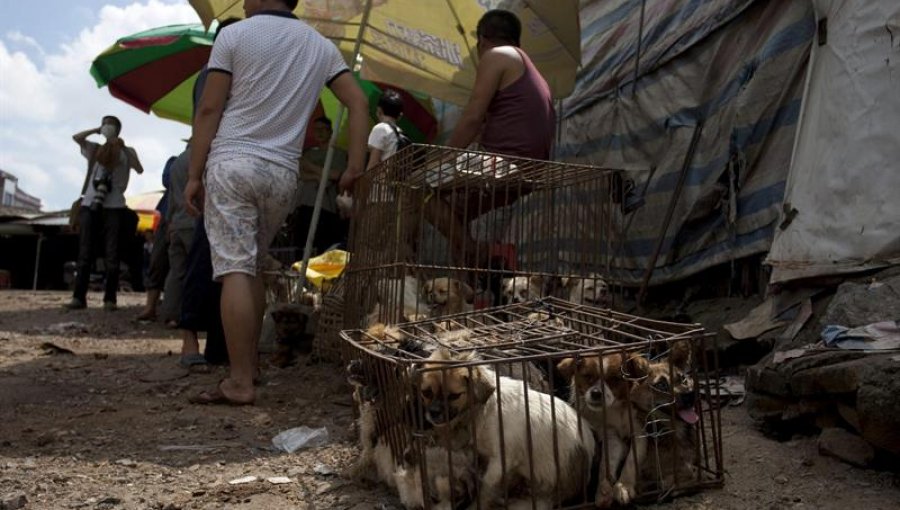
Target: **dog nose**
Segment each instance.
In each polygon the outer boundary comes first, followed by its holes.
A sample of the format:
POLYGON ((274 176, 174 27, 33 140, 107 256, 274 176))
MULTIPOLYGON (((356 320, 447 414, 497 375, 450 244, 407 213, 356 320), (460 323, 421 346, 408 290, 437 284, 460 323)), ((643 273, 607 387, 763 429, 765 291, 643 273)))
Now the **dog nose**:
POLYGON ((592 388, 589 393, 589 397, 593 400, 598 401, 603 399, 603 393, 602 389, 596 388, 592 388))

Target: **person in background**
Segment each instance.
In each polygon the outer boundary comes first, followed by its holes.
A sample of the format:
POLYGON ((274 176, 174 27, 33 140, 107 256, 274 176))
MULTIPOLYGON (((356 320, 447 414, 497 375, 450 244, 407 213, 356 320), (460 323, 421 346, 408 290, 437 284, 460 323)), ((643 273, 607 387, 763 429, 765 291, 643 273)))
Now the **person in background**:
POLYGON ((255 403, 256 393, 253 380, 258 376, 258 345, 265 303, 262 281, 259 272, 273 237, 295 204, 301 146, 307 122, 326 84, 349 111, 350 140, 348 171, 358 175, 362 172, 369 105, 336 46, 292 14, 298 0, 246 0, 243 7, 249 18, 221 32, 214 45, 209 63, 209 72, 194 122, 189 177, 185 192, 186 207, 197 216, 202 206, 212 253, 214 278, 222 282, 221 308, 231 372, 215 389, 197 394, 190 402, 201 404, 249 405, 255 403))
MULTIPOLYGON (((209 240, 207 236, 203 216, 193 219, 193 235, 189 243, 185 260, 185 271, 181 281, 181 304, 177 323, 182 336, 182 355, 178 363, 190 370, 201 371, 209 364, 220 365, 229 364, 222 326, 219 302, 221 298, 221 283, 213 281, 213 275, 209 240), (199 334, 202 330, 207 332, 206 340, 202 359, 193 353, 199 353, 199 334)), ((192 116, 196 116, 209 70, 205 65, 200 72, 195 82, 192 95, 193 99, 192 116)), ((225 28, 241 20, 237 18, 230 18, 219 23, 214 40, 220 35, 225 28)))
POLYGON ((122 225, 126 218, 127 210, 124 196, 132 169, 139 174, 144 172, 135 149, 127 146, 119 136, 122 129, 121 120, 109 115, 102 118, 101 127, 83 131, 74 135, 73 139, 80 147, 82 155, 89 161, 90 173, 89 184, 82 200, 79 215, 79 251, 75 287, 72 299, 65 307, 71 309, 83 309, 87 307, 87 293, 94 256, 93 236, 102 232, 104 250, 105 286, 103 301, 104 310, 113 311, 117 309, 117 295, 120 268, 119 261, 119 238, 122 225), (103 145, 87 140, 89 136, 95 134, 101 135, 106 139, 103 145))
POLYGON ((146 302, 144 310, 135 319, 140 322, 151 322, 156 320, 160 298, 169 270, 167 222, 167 205, 169 201, 169 186, 171 166, 178 157, 172 156, 166 162, 162 175, 162 183, 165 190, 157 205, 156 209, 160 216, 160 220, 153 235, 152 247, 150 252, 148 274, 146 289, 146 302))
MULTIPOLYGON (((184 206, 184 191, 187 181, 187 172, 190 155, 190 141, 172 166, 170 181, 171 196, 168 205, 167 215, 168 221, 168 256, 170 268, 165 284, 165 298, 163 304, 163 316, 170 327, 177 327, 181 316, 184 279, 188 257, 194 234, 195 221, 184 206)), ((206 361, 199 353, 198 342, 187 339, 183 342, 180 363, 187 368, 197 365, 205 365, 206 361)))
POLYGON ((382 95, 377 103, 376 115, 379 121, 372 129, 368 139, 369 159, 367 167, 367 171, 391 156, 396 152, 401 132, 397 124, 403 113, 403 100, 398 92, 388 89, 382 95))
MULTIPOLYGON (((333 131, 330 119, 323 116, 313 120, 312 125, 314 144, 305 149, 300 160, 300 183, 298 195, 298 207, 294 214, 295 230, 299 237, 299 241, 303 246, 311 222, 319 183, 324 167, 329 144, 333 131)), ((348 154, 342 149, 334 147, 328 183, 323 200, 313 245, 316 253, 321 253, 332 246, 345 243, 348 231, 348 223, 339 216, 337 206, 337 184, 347 165, 348 154)))

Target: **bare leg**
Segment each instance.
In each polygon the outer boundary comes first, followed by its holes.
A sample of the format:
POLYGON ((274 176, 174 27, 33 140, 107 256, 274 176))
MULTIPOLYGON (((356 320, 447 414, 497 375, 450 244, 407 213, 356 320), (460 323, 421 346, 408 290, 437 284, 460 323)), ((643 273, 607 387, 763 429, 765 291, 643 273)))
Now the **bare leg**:
POLYGON ((222 382, 221 389, 230 400, 245 402, 253 401, 255 397, 253 382, 257 364, 257 346, 264 312, 262 302, 264 297, 261 279, 244 273, 229 273, 222 278, 222 291, 221 308, 222 320, 230 362, 230 378, 222 382))
POLYGON ((181 330, 182 336, 182 343, 181 354, 182 356, 199 354, 199 342, 196 332, 184 329, 181 330))
POLYGON ((159 289, 149 289, 146 293, 146 304, 144 309, 141 314, 136 318, 139 320, 151 320, 155 319, 157 312, 157 308, 161 292, 159 289))
POLYGON ((450 242, 452 262, 459 267, 486 267, 486 262, 488 255, 486 248, 479 245, 470 232, 468 222, 464 222, 452 209, 451 205, 439 197, 435 197, 425 204, 425 218, 450 242))

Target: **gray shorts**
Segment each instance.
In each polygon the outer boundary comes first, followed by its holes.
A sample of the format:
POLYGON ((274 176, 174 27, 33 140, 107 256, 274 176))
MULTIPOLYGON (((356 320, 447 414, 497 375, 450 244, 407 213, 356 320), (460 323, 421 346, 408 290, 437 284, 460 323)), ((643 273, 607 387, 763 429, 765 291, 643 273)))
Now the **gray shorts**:
POLYGON ((204 207, 205 224, 211 248, 213 276, 217 280, 229 273, 244 273, 255 277, 267 254, 269 246, 286 218, 293 209, 298 183, 298 169, 285 167, 256 157, 245 156, 209 165, 205 175, 206 197, 204 207))

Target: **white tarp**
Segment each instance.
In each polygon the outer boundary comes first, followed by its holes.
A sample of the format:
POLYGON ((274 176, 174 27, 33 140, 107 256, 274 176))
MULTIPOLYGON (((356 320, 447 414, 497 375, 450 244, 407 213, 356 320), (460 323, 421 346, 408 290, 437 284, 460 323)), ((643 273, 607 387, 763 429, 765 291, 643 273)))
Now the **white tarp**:
POLYGON ((773 266, 772 283, 830 274, 847 273, 900 263, 900 0, 814 0, 817 19, 827 26, 825 39, 814 42, 807 90, 785 196, 783 229, 777 229, 767 261, 773 266))

